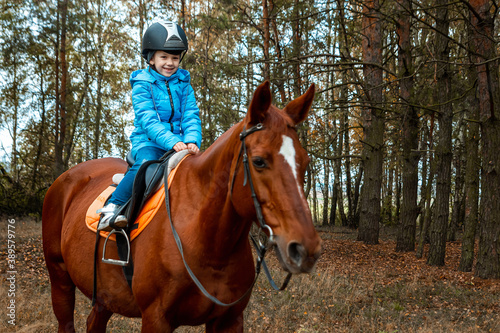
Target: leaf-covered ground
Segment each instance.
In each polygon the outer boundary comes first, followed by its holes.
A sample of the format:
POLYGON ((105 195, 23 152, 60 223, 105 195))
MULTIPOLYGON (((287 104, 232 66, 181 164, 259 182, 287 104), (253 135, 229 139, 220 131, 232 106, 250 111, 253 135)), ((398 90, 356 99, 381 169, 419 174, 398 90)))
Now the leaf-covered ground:
POLYGON ((472 272, 458 272, 461 252, 461 242, 448 242, 446 248, 445 266, 441 267, 426 265, 427 246, 422 259, 417 259, 414 252, 401 253, 395 251, 396 244, 391 236, 382 236, 379 245, 365 245, 364 243, 355 241, 355 231, 341 230, 340 231, 326 232, 322 233, 325 255, 320 258, 319 267, 335 267, 336 273, 346 275, 358 273, 361 277, 371 278, 368 272, 376 276, 385 284, 394 284, 403 279, 432 284, 439 281, 456 285, 480 288, 492 288, 498 292, 500 285, 500 280, 487 280, 475 278, 472 272))
MULTIPOLYGON (((500 332, 500 281, 474 278, 473 273, 464 273, 457 270, 460 257, 460 242, 447 243, 446 264, 443 268, 427 266, 424 259, 416 259, 414 253, 395 253, 395 243, 391 235, 383 234, 379 245, 368 246, 355 240, 356 232, 344 229, 321 230, 324 250, 314 274, 294 277, 286 291, 280 293, 272 291, 264 276, 260 277, 245 315, 245 331, 250 332, 488 332, 500 332)), ((50 307, 50 286, 43 258, 40 222, 16 221, 16 326, 10 326, 6 311, 0 320, 0 331, 19 332, 55 332, 57 323, 50 307)), ((0 295, 3 310, 7 307, 9 289, 7 258, 6 222, 1 224, 0 251, 2 258, 0 265, 2 280, 0 295)), ((109 332, 140 332, 140 319, 131 319, 114 315, 109 324, 109 332)), ((84 332, 85 321, 90 309, 90 301, 78 293, 75 315, 77 331, 84 332)), ((271 255, 268 260, 277 281, 285 277, 276 260, 271 255)), ((181 327, 178 332, 204 332, 203 328, 181 327)))

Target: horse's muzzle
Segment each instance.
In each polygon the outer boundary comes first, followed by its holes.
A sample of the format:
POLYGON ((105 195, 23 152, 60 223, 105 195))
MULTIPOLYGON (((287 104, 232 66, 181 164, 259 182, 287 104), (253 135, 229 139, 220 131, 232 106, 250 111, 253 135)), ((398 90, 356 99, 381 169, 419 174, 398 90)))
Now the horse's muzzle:
POLYGON ((321 253, 321 243, 318 244, 310 254, 304 245, 299 242, 295 241, 291 241, 286 245, 286 249, 285 251, 280 247, 279 242, 276 246, 276 250, 277 256, 284 269, 289 272, 294 274, 299 273, 308 273, 312 272, 321 253))

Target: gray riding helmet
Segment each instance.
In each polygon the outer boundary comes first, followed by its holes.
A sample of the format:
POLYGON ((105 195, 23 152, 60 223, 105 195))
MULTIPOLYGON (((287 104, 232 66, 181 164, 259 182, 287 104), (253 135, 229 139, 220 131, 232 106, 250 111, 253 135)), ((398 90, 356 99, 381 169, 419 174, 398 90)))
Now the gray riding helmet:
POLYGON ((178 24, 167 21, 158 21, 149 26, 143 36, 142 43, 142 56, 149 62, 154 52, 160 50, 172 54, 181 54, 181 61, 188 48, 188 41, 185 32, 178 24))

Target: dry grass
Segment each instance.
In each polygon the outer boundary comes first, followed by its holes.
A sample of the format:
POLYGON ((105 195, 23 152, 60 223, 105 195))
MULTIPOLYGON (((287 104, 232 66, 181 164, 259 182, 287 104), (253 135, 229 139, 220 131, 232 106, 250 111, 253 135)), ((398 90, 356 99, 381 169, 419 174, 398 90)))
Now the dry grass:
MULTIPOLYGON (((474 279, 472 273, 456 272, 460 249, 460 243, 449 243, 445 267, 428 267, 423 260, 417 260, 412 253, 404 254, 394 252, 394 243, 389 236, 383 237, 380 246, 367 246, 353 240, 354 234, 348 230, 322 231, 325 249, 315 274, 295 276, 285 292, 272 292, 263 274, 259 279, 245 313, 245 332, 466 332, 500 332, 500 281, 474 279)), ((50 304, 50 288, 43 260, 40 223, 18 219, 16 223, 16 243, 18 259, 16 266, 18 272, 16 284, 16 327, 10 326, 5 312, 0 321, 0 332, 55 332, 56 322, 50 304)), ((7 218, 0 221, 0 244, 2 281, 0 295, 4 312, 8 299, 8 284, 6 280, 6 233, 7 218)), ((108 327, 108 332, 140 332, 140 319, 131 319, 114 315, 108 327)), ((78 292, 75 315, 78 332, 85 332, 86 317, 90 311, 90 301, 78 292)), ((268 260, 271 268, 278 281, 285 276, 271 255, 268 260)), ((176 332, 204 332, 203 327, 181 327, 176 332)))

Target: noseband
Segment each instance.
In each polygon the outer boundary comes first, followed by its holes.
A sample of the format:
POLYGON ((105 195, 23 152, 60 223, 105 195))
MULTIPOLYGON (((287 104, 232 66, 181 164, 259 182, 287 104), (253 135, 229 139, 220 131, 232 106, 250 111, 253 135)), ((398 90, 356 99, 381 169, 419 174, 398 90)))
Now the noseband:
MULTIPOLYGON (((247 185, 247 181, 250 186, 251 194, 256 212, 256 215, 261 232, 267 230, 269 234, 268 239, 267 246, 262 243, 259 238, 258 242, 253 235, 250 235, 258 257, 256 267, 256 272, 254 280, 249 288, 240 298, 233 302, 229 303, 223 303, 209 293, 194 274, 186 262, 180 238, 172 222, 169 195, 169 190, 165 185, 165 199, 166 207, 173 235, 182 258, 185 267, 192 280, 202 293, 206 297, 216 304, 220 306, 228 307, 237 304, 247 297, 251 292, 256 282, 262 267, 272 287, 276 290, 284 290, 289 283, 292 273, 288 274, 281 287, 278 287, 273 280, 265 262, 264 257, 267 251, 274 243, 274 234, 270 226, 266 224, 262 213, 262 209, 256 195, 250 171, 249 161, 245 142, 245 138, 252 133, 262 130, 264 127, 261 122, 247 130, 244 128, 239 137, 242 143, 232 180, 230 190, 232 195, 233 186, 237 171, 240 158, 243 157, 244 177, 243 187, 247 185)), ((167 175, 165 172, 164 180, 167 185, 167 175)))

